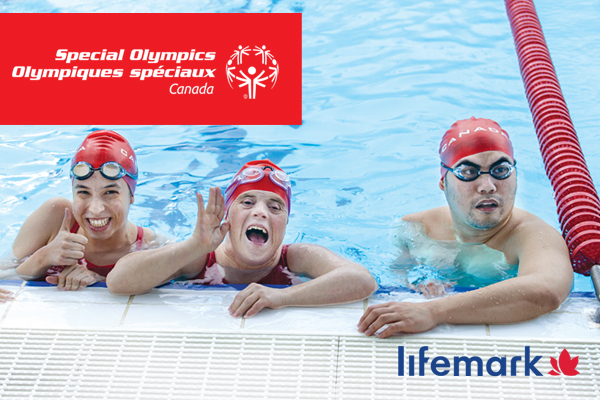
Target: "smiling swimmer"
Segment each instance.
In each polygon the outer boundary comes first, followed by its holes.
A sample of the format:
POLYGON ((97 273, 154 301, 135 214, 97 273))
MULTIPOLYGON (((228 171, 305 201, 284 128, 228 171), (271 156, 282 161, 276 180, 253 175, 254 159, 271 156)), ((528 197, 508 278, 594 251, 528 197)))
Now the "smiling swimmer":
POLYGON ((128 220, 129 207, 133 203, 138 174, 135 154, 128 141, 114 131, 102 130, 90 133, 79 147, 71 163, 70 174, 72 181, 73 201, 58 197, 48 200, 25 221, 13 244, 13 252, 16 258, 22 260, 16 271, 22 278, 28 280, 43 279, 63 290, 79 290, 98 281, 104 281, 120 258, 133 251, 158 245, 157 237, 152 230, 137 226, 128 220))
POLYGON ((290 306, 305 306, 341 303, 363 299, 375 291, 377 286, 374 280, 364 267, 348 260, 319 245, 296 243, 287 245, 283 244, 291 203, 291 183, 286 173, 268 159, 246 163, 228 185, 224 199, 219 188, 210 188, 209 199, 205 210, 202 195, 197 194, 198 218, 194 233, 189 239, 153 250, 131 254, 120 260, 107 280, 108 289, 115 294, 136 294, 145 292, 165 282, 182 277, 203 284, 250 284, 237 295, 229 309, 230 314, 235 317, 254 315, 264 308, 280 308, 290 306), (282 289, 266 287, 261 284, 295 284, 282 289), (295 275, 306 275, 314 279, 301 283, 295 275))
MULTIPOLYGON (((443 136, 440 147, 441 171, 440 189, 444 191, 448 206, 407 215, 402 219, 428 239, 404 242, 403 262, 417 264, 430 262, 448 255, 439 253, 449 247, 481 245, 491 252, 500 253, 507 264, 518 266, 517 276, 494 283, 486 287, 424 303, 391 302, 369 307, 358 323, 359 331, 371 335, 376 333, 383 338, 397 332, 421 332, 429 330, 441 323, 464 324, 502 324, 529 320, 558 308, 568 295, 572 287, 573 273, 566 244, 559 233, 539 218, 523 210, 513 207, 517 186, 513 148, 508 135, 496 122, 488 119, 473 119, 457 121, 443 136), (423 249, 422 244, 436 242, 440 245, 423 249)), ((447 263, 474 264, 469 258, 475 253, 463 252, 460 261, 457 256, 446 259, 447 263)), ((493 263, 479 259, 478 273, 496 268, 493 263)), ((434 296, 441 294, 434 284, 421 289, 434 296)))

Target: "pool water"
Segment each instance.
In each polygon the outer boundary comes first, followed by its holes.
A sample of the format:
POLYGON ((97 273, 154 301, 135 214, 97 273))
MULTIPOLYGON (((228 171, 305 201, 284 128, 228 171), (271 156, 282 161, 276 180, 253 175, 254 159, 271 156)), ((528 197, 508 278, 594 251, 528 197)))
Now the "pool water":
POLYGON ((402 221, 395 235, 398 247, 406 253, 401 255, 392 265, 392 271, 396 272, 401 278, 406 278, 406 284, 416 285, 432 278, 459 287, 482 287, 517 276, 518 266, 508 264, 502 252, 480 243, 462 243, 456 240, 452 241, 447 240, 441 241, 432 239, 428 237, 422 224, 402 221))
MULTIPOLYGON (((242 163, 259 158, 270 158, 290 174, 293 182, 293 206, 285 242, 319 243, 368 267, 384 287, 397 285, 400 277, 390 266, 397 254, 392 236, 401 215, 445 204, 444 196, 437 186, 439 174, 437 149, 441 135, 457 118, 484 117, 498 121, 511 135, 519 164, 517 206, 532 212, 559 229, 552 189, 546 177, 524 91, 504 3, 496 1, 287 1, 222 1, 180 2, 175 6, 156 1, 98 1, 87 3, 71 0, 1 1, 0 12, 301 12, 303 16, 303 126, 0 126, 0 251, 8 251, 22 223, 32 211, 52 196, 71 197, 68 165, 73 152, 87 133, 100 128, 114 129, 129 139, 137 153, 141 176, 130 220, 182 239, 191 234, 196 218, 195 191, 206 194, 210 185, 224 187, 242 163)), ((597 133, 600 119, 600 78, 595 58, 600 54, 600 8, 595 0, 583 0, 576 4, 537 0, 536 5, 562 88, 595 183, 600 181, 600 139, 597 133)), ((592 291, 589 278, 576 277, 575 291, 592 291)))

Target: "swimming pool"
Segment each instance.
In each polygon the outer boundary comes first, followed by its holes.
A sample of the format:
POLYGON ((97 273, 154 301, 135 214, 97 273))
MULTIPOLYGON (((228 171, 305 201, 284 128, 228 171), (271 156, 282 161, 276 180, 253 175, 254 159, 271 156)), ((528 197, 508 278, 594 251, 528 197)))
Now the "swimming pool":
MULTIPOLYGON (((129 3, 102 0, 89 5, 71 1, 0 1, 1 12, 139 12, 152 11, 185 12, 303 12, 303 126, 279 126, 201 127, 195 126, 1 126, 0 193, 0 251, 8 250, 21 224, 42 202, 56 195, 71 197, 67 168, 73 150, 90 130, 109 127, 125 135, 136 149, 142 177, 130 217, 134 222, 183 238, 190 234, 195 223, 196 207, 193 193, 215 185, 223 187, 240 165, 251 159, 269 158, 289 172, 294 184, 294 205, 285 241, 316 242, 360 262, 373 272, 383 286, 397 285, 397 276, 387 268, 396 253, 390 233, 394 221, 404 214, 445 204, 437 183, 439 170, 437 152, 440 136, 455 120, 473 116, 494 118, 511 134, 519 163, 517 206, 533 212, 554 227, 559 228, 551 185, 546 177, 518 69, 518 64, 503 2, 490 1, 396 2, 239 1, 179 3, 176 9, 153 1, 129 3)), ((596 88, 600 86, 594 55, 600 54, 600 10, 592 0, 565 6, 537 0, 536 5, 560 81, 594 181, 600 181, 600 140, 596 134, 600 105, 596 88)), ((575 291, 591 291, 589 278, 577 277, 575 291)))

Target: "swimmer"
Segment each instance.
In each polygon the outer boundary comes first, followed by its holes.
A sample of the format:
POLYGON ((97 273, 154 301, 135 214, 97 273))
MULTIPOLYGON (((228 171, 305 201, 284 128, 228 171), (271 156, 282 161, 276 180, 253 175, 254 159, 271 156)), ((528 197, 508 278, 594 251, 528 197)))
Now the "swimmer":
POLYGON ((128 220, 129 207, 133 203, 138 174, 135 154, 128 141, 114 131, 103 130, 90 133, 80 146, 71 162, 70 175, 72 179, 73 201, 59 197, 48 200, 28 217, 19 231, 12 248, 15 258, 22 261, 16 269, 17 275, 26 280, 45 280, 61 290, 78 290, 105 279, 119 259, 132 251, 157 244, 157 237, 152 230, 137 226, 128 220))
MULTIPOLYGON (((448 206, 407 215, 402 220, 417 226, 432 240, 441 243, 479 244, 502 253, 507 263, 519 266, 516 276, 473 291, 453 295, 423 303, 391 302, 369 307, 358 323, 358 330, 370 336, 376 333, 378 337, 385 338, 397 332, 414 333, 427 331, 442 323, 459 324, 505 324, 529 320, 556 309, 568 296, 573 284, 573 273, 566 244, 559 233, 536 216, 514 206, 517 185, 516 176, 516 163, 508 134, 494 121, 474 118, 458 121, 443 136, 440 147, 441 171, 440 189, 444 191, 448 206)), ((440 293, 430 285, 434 295, 440 293)), ((484 269, 492 266, 480 265, 484 269)))
POLYGON ((246 163, 232 180, 223 196, 219 188, 211 187, 206 210, 202 195, 197 194, 198 216, 195 231, 189 239, 160 248, 127 255, 120 260, 107 280, 107 286, 112 293, 126 295, 144 293, 161 284, 182 277, 203 284, 249 284, 235 298, 229 308, 229 313, 234 317, 251 317, 264 308, 281 308, 291 306, 309 306, 342 303, 364 299, 375 291, 378 285, 364 267, 348 260, 321 246, 301 243, 283 244, 291 203, 291 183, 286 173, 268 159, 246 163), (270 288, 262 284, 295 285, 280 289, 270 288), (314 279, 302 283, 296 275, 306 275, 314 279))

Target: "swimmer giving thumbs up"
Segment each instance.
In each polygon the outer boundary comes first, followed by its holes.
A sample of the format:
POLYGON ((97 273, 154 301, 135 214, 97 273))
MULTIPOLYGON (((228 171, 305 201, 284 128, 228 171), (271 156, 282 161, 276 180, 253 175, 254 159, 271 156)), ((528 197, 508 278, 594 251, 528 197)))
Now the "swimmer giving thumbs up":
POLYGON ((78 290, 109 275, 119 259, 132 252, 158 246, 157 236, 152 230, 138 226, 128 219, 129 209, 133 203, 138 174, 135 153, 125 138, 113 131, 101 130, 90 133, 80 145, 71 161, 70 175, 73 193, 73 200, 58 197, 49 199, 30 215, 23 224, 13 244, 13 252, 19 264, 15 271, 25 280, 45 280, 63 290, 78 290))
POLYGON ((48 266, 58 265, 65 266, 72 266, 79 263, 77 262, 84 257, 85 246, 89 240, 85 236, 75 233, 70 233, 71 223, 71 210, 65 207, 64 218, 58 233, 54 239, 43 249, 48 266))
POLYGON ((55 198, 46 202, 32 214, 23 224, 13 245, 13 251, 16 258, 22 263, 15 270, 21 278, 28 280, 40 278, 52 267, 72 266, 78 264, 78 260, 84 257, 84 252, 88 239, 82 235, 70 232, 72 221, 71 203, 67 199, 55 198))
POLYGON ((86 237, 82 235, 70 232, 71 220, 71 213, 69 209, 65 207, 65 215, 58 234, 54 239, 47 247, 51 247, 49 252, 49 256, 57 260, 57 264, 52 265, 61 265, 68 266, 57 276, 50 276, 46 277, 46 281, 51 284, 56 285, 58 290, 78 290, 99 281, 104 281, 103 277, 89 270, 78 261, 84 257, 85 245, 89 241, 86 237))
POLYGON ((61 199, 55 199, 46 203, 32 215, 33 218, 28 220, 23 226, 19 235, 30 239, 22 240, 18 237, 13 247, 16 257, 21 257, 40 245, 42 241, 48 243, 40 247, 17 268, 17 272, 22 278, 33 279, 42 276, 52 267, 65 267, 58 276, 46 276, 46 282, 56 285, 59 290, 77 290, 102 279, 79 263, 84 256, 85 246, 89 240, 83 235, 71 232, 72 214, 70 207, 64 207, 64 213, 59 214, 58 207, 64 206, 66 202, 61 199), (57 217, 62 214, 63 218, 59 229, 54 238, 51 230, 52 225, 56 226, 59 221, 57 217))

